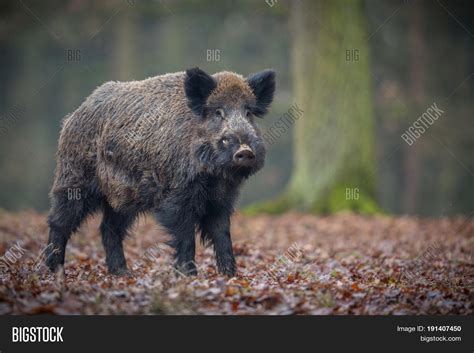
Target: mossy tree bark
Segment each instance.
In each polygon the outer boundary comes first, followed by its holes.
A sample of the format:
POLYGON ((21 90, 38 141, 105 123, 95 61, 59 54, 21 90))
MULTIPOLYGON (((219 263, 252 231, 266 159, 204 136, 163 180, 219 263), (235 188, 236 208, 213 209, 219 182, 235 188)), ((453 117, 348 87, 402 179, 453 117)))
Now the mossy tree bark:
POLYGON ((293 36, 292 58, 295 99, 304 112, 302 117, 294 124, 294 169, 288 188, 284 195, 276 200, 249 208, 250 213, 261 212, 278 213, 293 208, 316 212, 333 212, 346 209, 369 213, 378 210, 374 200, 375 187, 374 176, 374 144, 373 121, 369 64, 368 37, 362 0, 342 1, 302 0, 293 2, 291 20, 293 36))
POLYGON ((368 37, 362 0, 345 1, 341 0, 331 1, 324 0, 318 1, 304 0, 294 3, 292 10, 293 40, 292 59, 296 100, 303 108, 305 116, 297 121, 294 131, 294 170, 289 187, 288 198, 291 204, 300 205, 305 209, 317 212, 332 212, 345 209, 367 212, 375 211, 374 150, 373 113, 371 94, 368 42, 368 37))

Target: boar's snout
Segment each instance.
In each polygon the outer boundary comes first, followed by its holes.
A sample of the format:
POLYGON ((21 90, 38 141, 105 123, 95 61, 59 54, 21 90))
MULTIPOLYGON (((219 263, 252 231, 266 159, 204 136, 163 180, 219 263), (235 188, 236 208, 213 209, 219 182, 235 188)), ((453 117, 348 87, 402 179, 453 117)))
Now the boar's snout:
POLYGON ((240 167, 250 167, 254 166, 255 162, 255 155, 251 148, 250 147, 246 145, 242 145, 236 153, 234 154, 233 159, 234 164, 240 167))

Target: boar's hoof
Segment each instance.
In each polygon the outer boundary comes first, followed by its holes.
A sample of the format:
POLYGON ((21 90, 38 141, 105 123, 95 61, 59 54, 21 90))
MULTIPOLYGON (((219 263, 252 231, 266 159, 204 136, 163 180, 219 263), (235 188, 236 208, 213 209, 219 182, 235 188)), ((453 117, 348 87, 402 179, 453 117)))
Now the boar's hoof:
POLYGON ((117 268, 115 269, 110 269, 109 268, 108 273, 112 275, 117 276, 133 277, 133 273, 126 268, 117 268))
POLYGON ((47 267, 50 273, 58 275, 63 275, 66 273, 62 264, 58 263, 55 264, 51 263, 52 264, 47 264, 47 267))
POLYGON ((184 276, 193 276, 197 275, 197 270, 196 266, 194 262, 188 262, 190 263, 180 264, 176 264, 175 266, 175 270, 177 273, 178 274, 184 276))
POLYGON ((237 271, 236 267, 235 260, 231 259, 223 260, 222 259, 217 261, 217 265, 219 273, 230 277, 234 277, 235 276, 237 271))
POLYGON ((47 261, 46 259, 46 265, 50 272, 55 273, 63 269, 63 267, 60 262, 48 259, 47 261))

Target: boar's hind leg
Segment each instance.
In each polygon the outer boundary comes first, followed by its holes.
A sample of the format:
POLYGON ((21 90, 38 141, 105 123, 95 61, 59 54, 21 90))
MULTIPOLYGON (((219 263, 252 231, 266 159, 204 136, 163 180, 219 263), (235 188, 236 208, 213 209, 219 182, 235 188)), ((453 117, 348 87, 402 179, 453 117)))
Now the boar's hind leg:
POLYGON ((52 206, 48 217, 49 231, 49 235, 48 244, 45 250, 45 262, 48 268, 53 272, 57 271, 59 267, 64 265, 65 251, 67 243, 72 233, 76 231, 86 216, 96 210, 99 202, 97 197, 88 195, 81 192, 83 188, 65 188, 53 192, 51 199, 52 206))
POLYGON ((213 244, 216 257, 218 271, 223 274, 230 276, 234 276, 236 272, 236 265, 232 247, 232 244, 230 232, 230 216, 226 211, 220 210, 221 211, 214 210, 214 212, 210 212, 200 221, 201 236, 204 242, 209 241, 213 244))
POLYGON ((127 268, 126 262, 123 249, 123 240, 127 233, 127 230, 133 222, 135 218, 135 215, 125 214, 121 214, 114 211, 108 203, 104 202, 103 219, 100 228, 102 236, 102 241, 106 254, 106 262, 109 273, 117 275, 125 275, 130 274, 127 268))

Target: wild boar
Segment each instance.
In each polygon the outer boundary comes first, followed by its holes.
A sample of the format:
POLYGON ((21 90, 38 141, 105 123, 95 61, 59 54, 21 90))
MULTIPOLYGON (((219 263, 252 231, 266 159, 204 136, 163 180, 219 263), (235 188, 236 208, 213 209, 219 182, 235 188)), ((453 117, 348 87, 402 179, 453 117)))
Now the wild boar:
POLYGON ((109 273, 119 275, 128 274, 122 242, 137 215, 151 211, 170 234, 175 252, 175 266, 182 272, 189 275, 197 273, 194 261, 196 232, 200 233, 203 243, 213 244, 219 272, 231 276, 237 273, 230 233, 230 217, 242 182, 264 166, 265 150, 260 131, 255 120, 265 115, 273 99, 275 88, 275 73, 270 69, 245 77, 232 72, 219 72, 211 76, 197 67, 184 72, 172 73, 132 82, 108 82, 97 88, 78 109, 64 119, 59 141, 55 177, 50 195, 51 205, 48 221, 50 230, 45 264, 53 271, 64 265, 65 250, 68 240, 86 217, 99 209, 104 212, 100 229, 109 273))

